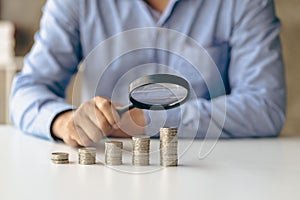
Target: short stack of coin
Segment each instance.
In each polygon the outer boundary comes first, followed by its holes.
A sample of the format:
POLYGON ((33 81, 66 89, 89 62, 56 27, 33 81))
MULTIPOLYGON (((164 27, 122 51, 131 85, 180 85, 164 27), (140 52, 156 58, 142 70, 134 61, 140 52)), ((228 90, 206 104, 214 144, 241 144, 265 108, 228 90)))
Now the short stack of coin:
POLYGON ((145 166, 149 165, 149 159, 150 141, 150 137, 148 136, 134 136, 133 138, 132 136, 133 148, 133 153, 132 160, 132 164, 136 166, 145 166))
POLYGON ((51 159, 54 164, 68 164, 69 162, 69 155, 68 153, 58 152, 53 152, 51 156, 51 159))
POLYGON ((108 141, 106 142, 105 143, 105 164, 108 165, 112 166, 115 165, 121 165, 122 163, 122 155, 123 143, 119 141, 108 141))
POLYGON ((81 148, 79 149, 78 150, 79 156, 79 160, 78 160, 80 165, 91 165, 96 164, 96 148, 81 148))
POLYGON ((160 160, 161 166, 166 166, 164 167, 171 166, 177 166, 178 164, 178 155, 177 151, 178 147, 177 128, 161 128, 160 131, 160 160))

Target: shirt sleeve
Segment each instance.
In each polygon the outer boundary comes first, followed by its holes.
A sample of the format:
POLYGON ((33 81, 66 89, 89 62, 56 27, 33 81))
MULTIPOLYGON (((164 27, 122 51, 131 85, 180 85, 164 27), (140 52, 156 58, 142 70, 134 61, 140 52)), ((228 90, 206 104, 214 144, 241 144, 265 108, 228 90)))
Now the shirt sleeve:
MULTIPOLYGON (((286 92, 284 67, 279 36, 280 28, 280 23, 275 14, 274 8, 274 4, 272 0, 253 0, 251 1, 236 1, 235 12, 233 15, 233 25, 232 34, 230 40, 230 60, 228 72, 229 82, 231 90, 230 94, 218 97, 210 100, 198 99, 197 102, 188 102, 180 108, 169 111, 165 126, 177 126, 180 122, 183 126, 184 131, 183 136, 189 136, 189 128, 198 127, 198 131, 196 137, 200 138, 207 137, 215 138, 220 136, 216 133, 221 132, 221 138, 265 137, 278 136, 285 122, 286 102, 286 92), (225 102, 226 110, 223 105, 225 102), (211 114, 214 109, 214 115, 211 114)), ((159 116, 156 116, 153 120, 148 117, 148 121, 152 120, 160 122, 159 116)))
POLYGON ((65 102, 65 90, 71 78, 77 71, 78 64, 82 58, 79 34, 78 13, 74 0, 48 0, 44 8, 39 31, 35 36, 35 43, 31 51, 26 57, 22 71, 15 77, 12 88, 10 109, 12 122, 26 133, 51 140, 51 123, 57 114, 73 108, 73 107, 65 102))

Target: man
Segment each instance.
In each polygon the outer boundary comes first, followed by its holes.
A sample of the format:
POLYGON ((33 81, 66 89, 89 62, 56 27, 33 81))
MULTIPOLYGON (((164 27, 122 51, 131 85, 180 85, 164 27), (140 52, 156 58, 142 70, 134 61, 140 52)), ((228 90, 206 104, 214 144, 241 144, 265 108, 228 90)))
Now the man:
MULTIPOLYGON (((144 111, 135 109, 122 116, 118 115, 116 111, 117 103, 111 101, 111 93, 107 93, 125 72, 120 72, 124 65, 130 66, 130 62, 140 65, 147 63, 161 63, 171 66, 177 57, 158 50, 146 50, 114 64, 111 72, 107 71, 106 82, 100 81, 99 86, 108 89, 96 91, 92 100, 85 101, 79 108, 75 109, 64 101, 65 90, 72 76, 76 73, 79 62, 85 59, 98 44, 113 36, 129 30, 150 27, 160 27, 175 30, 191 38, 204 47, 214 60, 221 75, 226 92, 210 98, 208 89, 201 78, 193 74, 185 64, 181 64, 179 69, 196 89, 198 105, 197 109, 187 102, 187 109, 180 112, 186 115, 182 118, 177 116, 177 111, 168 111, 165 125, 169 126, 181 124, 186 128, 191 124, 198 124, 197 137, 205 137, 210 125, 222 132, 221 138, 248 137, 257 137, 278 136, 285 120, 286 93, 285 88, 284 72, 279 35, 280 23, 276 17, 273 0, 136 0, 100 0, 96 1, 88 0, 48 0, 45 7, 40 29, 36 36, 34 46, 26 58, 23 70, 15 79, 11 99, 11 114, 13 122, 25 132, 30 134, 49 139, 61 139, 70 146, 87 146, 99 141, 104 135, 125 136, 129 134, 142 134, 149 117, 144 111), (219 118, 211 115, 212 110, 216 111, 219 116, 226 116, 224 123, 220 122, 219 118), (222 109, 219 105, 220 100, 226 100, 226 110, 222 109), (196 113, 200 113, 200 119, 196 118, 196 113), (217 105, 212 108, 212 101, 217 105)), ((101 69, 94 66, 88 68, 84 79, 88 82, 94 80, 93 73, 101 69)), ((207 73, 213 69, 207 67, 207 73)))

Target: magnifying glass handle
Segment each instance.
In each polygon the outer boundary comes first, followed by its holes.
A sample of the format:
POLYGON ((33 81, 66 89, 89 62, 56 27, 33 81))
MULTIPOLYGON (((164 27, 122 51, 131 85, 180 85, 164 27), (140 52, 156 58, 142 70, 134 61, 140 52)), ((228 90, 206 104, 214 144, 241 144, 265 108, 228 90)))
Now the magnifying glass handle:
POLYGON ((122 107, 124 108, 117 109, 118 114, 121 116, 126 112, 134 108, 133 104, 129 104, 129 105, 122 107))

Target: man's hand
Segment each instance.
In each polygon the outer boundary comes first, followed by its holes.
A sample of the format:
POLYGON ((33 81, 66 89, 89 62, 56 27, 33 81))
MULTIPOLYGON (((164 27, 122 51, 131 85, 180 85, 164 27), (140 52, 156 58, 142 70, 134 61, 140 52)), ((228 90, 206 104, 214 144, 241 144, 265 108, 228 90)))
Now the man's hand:
POLYGON ((124 114, 121 119, 111 101, 101 97, 96 97, 89 101, 82 104, 77 110, 73 111, 69 111, 61 114, 57 116, 53 123, 52 128, 52 132, 54 136, 63 140, 67 144, 73 147, 82 146, 89 146, 100 141, 103 136, 107 136, 111 135, 119 137, 125 137, 129 135, 136 134, 142 134, 144 130, 143 128, 145 125, 145 118, 143 110, 134 109, 124 114))
POLYGON ((139 109, 133 109, 125 113, 121 116, 121 119, 114 128, 111 135, 115 137, 130 137, 136 135, 140 135, 145 134, 145 132, 146 120, 144 111, 139 109))

